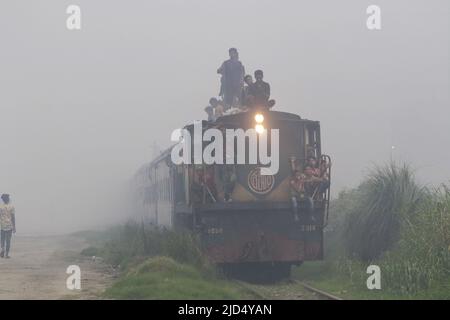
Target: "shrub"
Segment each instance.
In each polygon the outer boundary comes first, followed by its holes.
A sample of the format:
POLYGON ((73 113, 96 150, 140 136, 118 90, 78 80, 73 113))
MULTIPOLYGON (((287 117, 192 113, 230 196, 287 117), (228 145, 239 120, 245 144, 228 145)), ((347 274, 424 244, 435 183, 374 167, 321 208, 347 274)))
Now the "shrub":
POLYGON ((358 188, 343 192, 332 202, 330 220, 326 239, 327 251, 331 253, 333 269, 349 277, 351 283, 362 285, 367 277, 366 268, 370 263, 381 267, 383 288, 393 292, 413 296, 426 293, 430 297, 450 297, 450 189, 445 186, 435 190, 427 190, 416 183, 411 169, 407 165, 399 166, 392 164, 381 167, 376 167, 358 188), (344 243, 344 249, 339 245, 344 243))
POLYGON ((423 289, 427 289, 434 285, 438 286, 450 276, 450 192, 445 186, 440 189, 435 191, 431 197, 422 205, 415 216, 406 219, 401 238, 395 249, 387 253, 382 261, 382 265, 386 280, 393 289, 406 293, 413 293, 423 289))
POLYGON ((403 222, 413 217, 427 193, 424 188, 419 186, 415 181, 411 168, 406 165, 401 166, 392 163, 381 167, 376 167, 359 187, 359 195, 354 207, 347 216, 344 229, 346 248, 350 256, 355 256, 365 261, 369 261, 379 258, 381 254, 395 245, 399 239, 400 229, 403 222))
POLYGON ((124 226, 110 231, 109 239, 104 245, 100 254, 104 257, 106 261, 116 266, 119 265, 125 269, 130 263, 139 262, 149 257, 162 256, 170 257, 178 262, 192 265, 201 268, 205 271, 210 271, 211 268, 207 260, 203 255, 200 249, 198 240, 191 232, 179 230, 175 231, 163 229, 159 229, 151 225, 140 224, 135 222, 129 222, 124 226))

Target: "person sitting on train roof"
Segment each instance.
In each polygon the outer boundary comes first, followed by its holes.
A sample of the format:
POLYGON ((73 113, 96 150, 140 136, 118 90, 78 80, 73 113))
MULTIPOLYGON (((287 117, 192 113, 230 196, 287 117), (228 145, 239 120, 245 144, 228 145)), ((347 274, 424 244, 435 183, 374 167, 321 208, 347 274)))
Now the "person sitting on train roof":
POLYGON ((269 83, 263 81, 264 74, 262 70, 255 70, 254 74, 256 81, 250 85, 248 90, 249 98, 249 107, 258 107, 260 106, 270 108, 274 106, 276 100, 269 100, 270 96, 270 87, 269 83))
POLYGON ((215 117, 216 119, 224 115, 224 107, 222 103, 220 101, 219 104, 215 107, 214 112, 215 110, 215 117))
POLYGON ((217 118, 218 118, 224 115, 224 111, 223 102, 213 97, 209 100, 209 104, 204 110, 208 116, 208 121, 212 121, 213 122, 217 120, 217 118))
POLYGON ((244 81, 245 85, 242 91, 242 95, 241 99, 242 103, 242 107, 244 107, 249 106, 249 102, 250 96, 249 89, 250 87, 253 83, 253 79, 251 75, 247 75, 244 77, 244 81))
POLYGON ((239 60, 239 54, 236 48, 230 48, 229 53, 230 59, 223 62, 221 66, 217 71, 217 73, 221 74, 221 84, 219 96, 221 96, 225 105, 225 110, 233 106, 237 108, 240 104, 240 100, 243 86, 243 82, 245 73, 245 69, 243 65, 239 60))
POLYGON ((209 106, 208 106, 206 107, 205 107, 204 111, 206 112, 208 116, 207 121, 212 122, 213 122, 217 119, 215 119, 214 111, 213 107, 209 106))
POLYGON ((215 121, 217 117, 216 118, 215 111, 216 107, 219 105, 219 101, 216 98, 212 97, 209 101, 209 105, 203 110, 207 113, 208 117, 207 121, 215 121))
POLYGON ((305 180, 306 178, 304 174, 302 174, 300 170, 295 170, 290 180, 290 188, 291 200, 294 213, 294 218, 297 222, 299 219, 299 206, 306 214, 311 215, 313 211, 314 205, 311 197, 306 194, 305 185, 305 180))

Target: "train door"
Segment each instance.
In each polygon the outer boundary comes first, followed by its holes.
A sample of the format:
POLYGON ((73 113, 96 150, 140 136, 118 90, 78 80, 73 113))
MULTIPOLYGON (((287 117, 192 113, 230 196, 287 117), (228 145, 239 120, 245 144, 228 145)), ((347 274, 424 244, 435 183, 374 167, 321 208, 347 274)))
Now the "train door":
POLYGON ((321 156, 321 145, 320 130, 320 126, 319 122, 310 122, 305 124, 304 136, 305 138, 305 154, 306 158, 313 156, 318 160, 321 156))

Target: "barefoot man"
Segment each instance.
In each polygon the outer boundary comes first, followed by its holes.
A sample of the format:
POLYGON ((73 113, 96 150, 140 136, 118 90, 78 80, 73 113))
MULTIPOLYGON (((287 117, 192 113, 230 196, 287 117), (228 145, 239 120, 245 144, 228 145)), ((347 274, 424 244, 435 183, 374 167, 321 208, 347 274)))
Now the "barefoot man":
POLYGON ((9 194, 2 194, 1 197, 3 203, 0 207, 0 239, 1 247, 0 258, 10 258, 9 256, 10 246, 12 234, 16 232, 15 223, 15 208, 10 203, 10 198, 9 194))

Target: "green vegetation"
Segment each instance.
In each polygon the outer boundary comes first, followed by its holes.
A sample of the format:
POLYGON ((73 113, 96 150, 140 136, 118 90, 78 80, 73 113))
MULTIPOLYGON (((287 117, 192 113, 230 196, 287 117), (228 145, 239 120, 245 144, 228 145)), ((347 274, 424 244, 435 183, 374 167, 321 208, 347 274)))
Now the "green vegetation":
POLYGON ((417 185, 410 168, 406 166, 398 167, 393 164, 382 167, 377 167, 369 175, 359 189, 358 198, 347 214, 344 239, 349 253, 365 261, 369 261, 379 258, 381 254, 396 244, 399 238, 401 225, 415 214, 418 206, 425 195, 425 190, 417 185))
POLYGON ((158 229, 148 225, 131 222, 123 226, 110 230, 102 249, 102 257, 115 266, 120 266, 125 270, 130 263, 141 262, 149 257, 160 256, 165 256, 173 258, 177 262, 193 265, 206 271, 210 269, 207 261, 203 256, 199 248, 197 239, 190 233, 186 231, 180 231, 176 232, 168 230, 158 229))
POLYGON ((432 196, 424 202, 418 210, 416 214, 405 221, 401 238, 398 243, 395 249, 386 253, 382 261, 381 266, 385 271, 385 280, 389 283, 391 288, 403 293, 416 293, 423 289, 427 289, 435 287, 442 289, 446 287, 447 292, 446 296, 450 298, 450 192, 445 188, 434 192, 432 196))
POLYGON ((81 251, 81 255, 90 257, 94 256, 97 256, 99 253, 99 249, 97 247, 91 246, 86 248, 81 251))
POLYGON ((236 299, 251 298, 241 289, 221 278, 221 276, 202 254, 199 248, 197 239, 189 232, 177 232, 158 229, 138 223, 129 223, 123 226, 114 228, 95 236, 89 234, 92 245, 81 252, 87 256, 95 255, 104 258, 105 262, 119 268, 121 272, 120 278, 105 293, 105 297, 120 299, 236 299))
POLYGON ((206 276, 197 268, 191 265, 183 264, 177 262, 173 259, 168 257, 152 257, 132 268, 117 282, 104 293, 106 297, 122 299, 238 299, 243 297, 243 293, 239 289, 228 282, 210 276, 206 276))
POLYGON ((450 298, 450 190, 444 186, 437 190, 427 190, 416 183, 411 169, 407 166, 389 165, 375 168, 358 188, 341 193, 337 199, 333 201, 330 214, 332 218, 325 237, 327 261, 314 264, 305 264, 295 273, 299 278, 310 279, 316 285, 344 297, 363 298, 450 298), (382 290, 368 290, 366 286, 366 267, 372 263, 381 267, 382 290))
MULTIPOLYGON (((330 212, 330 220, 325 233, 325 261, 306 263, 294 270, 294 276, 324 290, 345 298, 372 299, 450 299, 450 190, 445 186, 432 190, 419 186, 410 167, 392 164, 376 167, 357 188, 341 192, 336 200, 332 201, 330 212), (381 270, 381 290, 368 290, 366 284, 368 276, 366 270, 369 265, 378 265, 381 270)), ((248 293, 221 278, 221 276, 202 254, 199 248, 197 239, 190 233, 154 229, 142 224, 131 223, 102 233, 89 233, 83 234, 93 245, 82 251, 83 255, 104 257, 105 261, 121 270, 121 277, 104 295, 110 298, 137 299, 236 299, 249 298, 248 293)))

